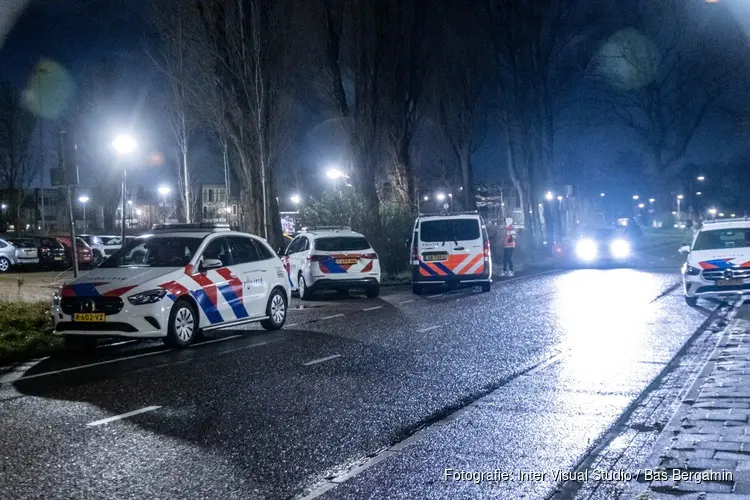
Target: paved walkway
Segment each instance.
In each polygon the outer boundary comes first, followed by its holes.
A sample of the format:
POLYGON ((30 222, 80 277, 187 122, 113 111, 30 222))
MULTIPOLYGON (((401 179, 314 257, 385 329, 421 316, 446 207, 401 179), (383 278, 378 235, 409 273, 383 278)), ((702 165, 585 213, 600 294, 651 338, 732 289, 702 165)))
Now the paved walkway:
POLYGON ((750 302, 741 307, 737 315, 728 326, 715 351, 697 379, 680 409, 662 433, 652 455, 641 468, 638 484, 632 484, 625 496, 641 500, 652 499, 750 500, 750 302))

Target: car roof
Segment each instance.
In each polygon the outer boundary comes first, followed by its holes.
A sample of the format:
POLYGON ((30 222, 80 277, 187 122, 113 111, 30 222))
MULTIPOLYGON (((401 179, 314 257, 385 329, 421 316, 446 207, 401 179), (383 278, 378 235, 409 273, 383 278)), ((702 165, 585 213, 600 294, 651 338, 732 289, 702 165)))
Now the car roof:
POLYGON ((176 232, 163 232, 149 233, 138 236, 139 237, 146 236, 164 238, 198 238, 203 239, 211 235, 222 236, 233 236, 250 237, 261 240, 265 240, 261 237, 253 234, 234 231, 197 231, 193 232, 180 231, 176 232))
POLYGON ((719 230, 724 229, 733 229, 750 228, 750 220, 743 219, 739 220, 724 220, 705 222, 699 231, 719 230))
POLYGON ((364 237, 362 234, 347 228, 335 229, 316 229, 303 229, 297 236, 303 235, 307 235, 315 237, 329 237, 333 236, 356 237, 364 237))
POLYGON ((468 213, 466 214, 435 215, 421 216, 417 217, 420 222, 434 221, 443 220, 458 220, 462 219, 467 220, 476 220, 481 223, 481 217, 477 214, 472 214, 468 213))

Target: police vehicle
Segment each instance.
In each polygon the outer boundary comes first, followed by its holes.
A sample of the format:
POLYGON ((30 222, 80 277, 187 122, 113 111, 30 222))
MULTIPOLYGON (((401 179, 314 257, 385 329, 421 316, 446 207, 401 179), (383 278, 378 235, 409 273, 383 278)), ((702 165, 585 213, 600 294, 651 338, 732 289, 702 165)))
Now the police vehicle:
POLYGON ((269 330, 281 329, 286 319, 290 295, 288 280, 282 263, 265 240, 253 235, 230 231, 227 224, 166 224, 155 226, 152 233, 131 240, 94 270, 65 285, 54 294, 51 311, 54 322, 54 334, 65 337, 66 343, 77 345, 94 344, 97 337, 163 338, 168 345, 182 347, 190 345, 205 331, 257 322, 269 330))

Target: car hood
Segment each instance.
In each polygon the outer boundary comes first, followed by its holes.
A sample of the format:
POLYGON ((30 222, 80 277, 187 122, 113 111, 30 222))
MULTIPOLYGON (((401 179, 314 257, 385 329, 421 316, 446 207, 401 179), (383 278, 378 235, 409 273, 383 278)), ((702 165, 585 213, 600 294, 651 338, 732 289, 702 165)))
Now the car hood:
POLYGON ((750 268, 750 248, 739 248, 737 249, 727 249, 705 250, 692 251, 688 257, 688 262, 691 266, 698 267, 702 269, 723 269, 739 267, 750 268))
POLYGON ((158 285, 172 280, 184 273, 184 268, 162 268, 132 267, 130 268, 98 268, 75 280, 64 285, 62 291, 62 296, 119 296, 132 291, 136 293, 158 287, 158 285))

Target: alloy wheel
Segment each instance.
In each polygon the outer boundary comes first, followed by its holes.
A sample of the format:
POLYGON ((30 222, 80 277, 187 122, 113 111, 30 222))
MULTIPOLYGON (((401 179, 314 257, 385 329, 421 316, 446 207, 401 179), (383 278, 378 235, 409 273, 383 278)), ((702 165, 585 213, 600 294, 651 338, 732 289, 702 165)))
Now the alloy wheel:
POLYGON ((195 321, 191 310, 187 307, 181 307, 178 311, 175 317, 174 329, 176 334, 180 341, 185 342, 189 341, 193 335, 195 325, 195 321))

